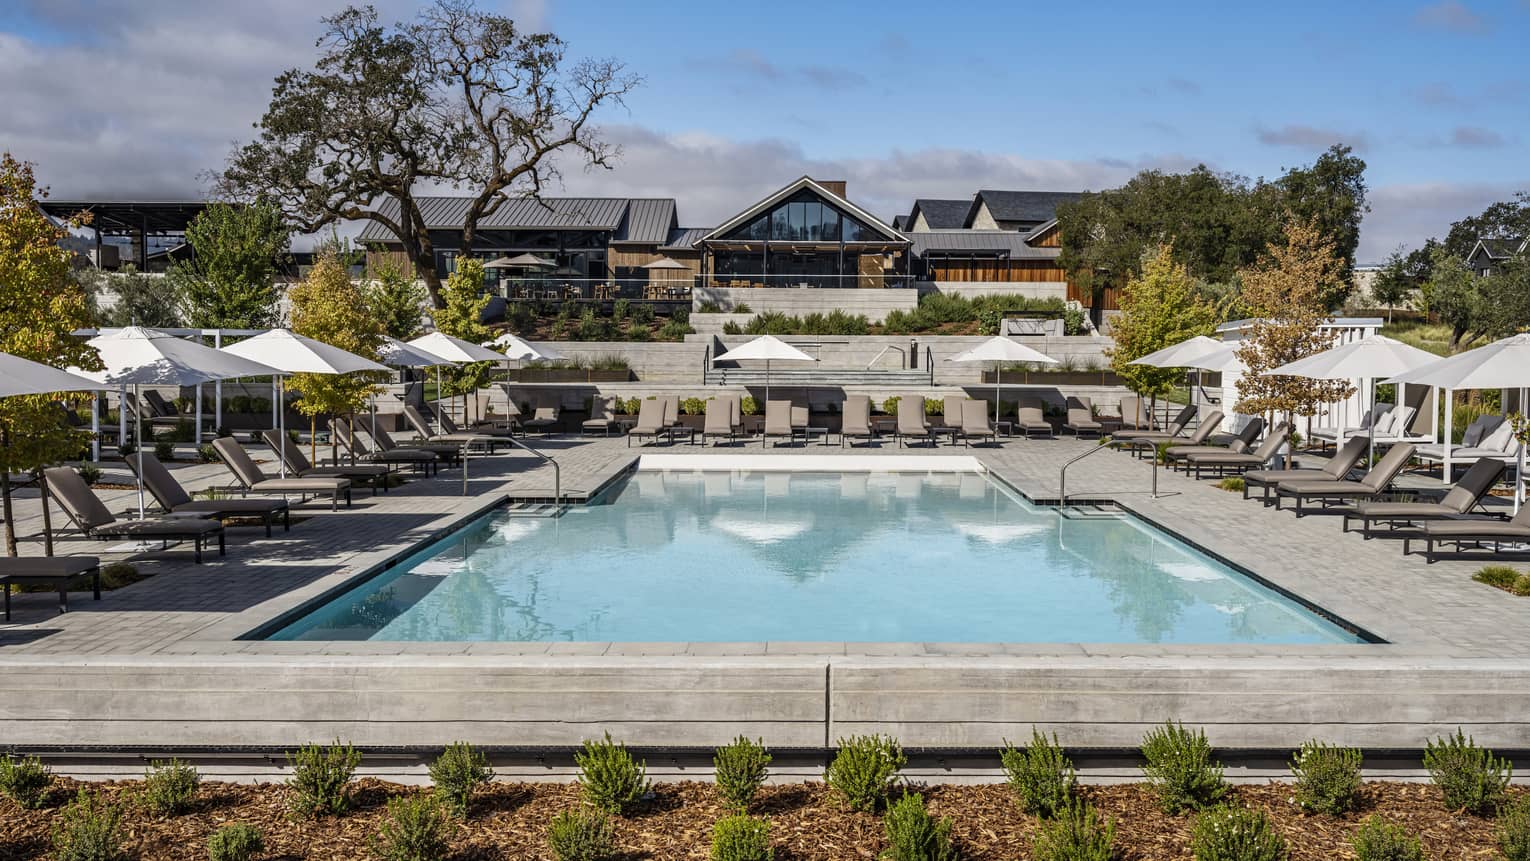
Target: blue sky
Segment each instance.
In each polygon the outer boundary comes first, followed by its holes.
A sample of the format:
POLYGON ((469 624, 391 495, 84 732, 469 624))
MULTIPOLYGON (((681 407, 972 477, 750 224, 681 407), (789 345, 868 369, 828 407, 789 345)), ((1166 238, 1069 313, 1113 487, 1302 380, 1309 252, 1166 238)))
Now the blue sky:
MULTIPOLYGON (((1144 167, 1183 169, 1198 162, 1250 176, 1274 176, 1287 166, 1308 163, 1333 141, 1350 142, 1367 161, 1374 209, 1363 230, 1362 259, 1444 232, 1449 222, 1530 185, 1524 147, 1530 136, 1530 67, 1521 58, 1530 27, 1530 2, 1180 3, 605 3, 520 0, 500 6, 532 27, 551 29, 568 40, 573 56, 618 56, 647 83, 602 122, 626 154, 615 172, 566 170, 568 193, 675 196, 687 224, 711 224, 803 173, 850 180, 851 197, 890 217, 918 196, 966 197, 979 187, 1065 189, 1110 187, 1144 167)), ((28 93, 0 110, 0 145, 35 161, 58 195, 188 196, 257 117, 276 72, 309 59, 323 4, 286 0, 265 4, 141 2, 134 17, 101 0, 13 5, 0 20, 0 73, 28 93)), ((416 4, 387 0, 382 11, 390 18, 409 16, 416 4)))

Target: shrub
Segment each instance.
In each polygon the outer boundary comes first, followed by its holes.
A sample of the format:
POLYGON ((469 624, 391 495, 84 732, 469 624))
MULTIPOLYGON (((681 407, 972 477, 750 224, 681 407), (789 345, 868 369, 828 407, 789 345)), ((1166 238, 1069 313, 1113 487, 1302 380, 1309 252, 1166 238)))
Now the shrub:
POLYGON ((60 812, 52 833, 53 857, 59 861, 115 861, 125 857, 121 847, 120 821, 122 813, 117 806, 101 800, 91 792, 81 789, 75 799, 60 812))
POLYGON ((1191 846, 1195 861, 1282 861, 1288 857, 1285 840, 1273 829, 1263 811, 1226 806, 1222 806, 1200 813, 1193 826, 1191 846))
POLYGON ((1001 764, 1006 773, 1008 785, 1016 796, 1017 803, 1028 813, 1050 818, 1067 805, 1072 796, 1076 782, 1076 774, 1071 762, 1056 741, 1055 734, 1051 739, 1033 728, 1032 740, 1028 748, 1020 750, 1008 745, 1001 752, 1001 764))
POLYGON ((1356 854, 1357 861, 1423 861, 1424 857, 1420 841, 1400 826, 1390 823, 1378 816, 1371 816, 1364 821, 1353 837, 1351 844, 1356 854))
MULTIPOLYGON (((238 414, 248 414, 254 411, 252 407, 252 399, 248 396, 241 395, 232 397, 226 400, 224 409, 228 412, 238 414)), ((266 407, 269 408, 269 402, 266 407)))
POLYGON ((162 461, 168 461, 173 459, 175 451, 175 444, 173 440, 165 439, 156 439, 154 446, 154 453, 155 457, 162 461))
POLYGON ((1472 738, 1464 736, 1459 728, 1455 736, 1437 739, 1428 743, 1423 762, 1433 781, 1443 791, 1445 806, 1452 810, 1464 810, 1480 815, 1491 814, 1505 798, 1505 790, 1512 776, 1512 762, 1494 756, 1493 752, 1476 746, 1472 738))
POLYGON ((1361 781, 1362 754, 1359 750, 1328 746, 1316 741, 1305 742, 1293 758, 1290 768, 1295 780, 1294 799, 1304 810, 1338 816, 1354 808, 1361 781))
POLYGON ((758 401, 752 396, 745 395, 740 401, 740 411, 742 415, 758 415, 761 409, 758 401))
POLYGON ((630 415, 637 415, 641 407, 641 399, 634 397, 622 401, 622 408, 624 413, 630 415))
POLYGON ((0 791, 26 809, 41 808, 53 779, 52 771, 36 757, 24 757, 19 759, 11 756, 0 757, 0 791))
POLYGON ((615 855, 615 844, 614 831, 607 815, 599 810, 578 809, 561 811, 549 824, 547 835, 549 847, 557 861, 604 861, 615 855))
POLYGON ((174 815, 189 809, 195 797, 199 782, 198 771, 191 765, 173 758, 168 761, 151 761, 145 775, 142 796, 144 803, 157 814, 174 815))
POLYGON ((272 411, 273 405, 271 399, 264 397, 250 397, 248 412, 258 415, 268 414, 272 411))
POLYGON ((1520 596, 1530 596, 1530 572, 1520 576, 1509 589, 1513 594, 1520 596))
POLYGON ((387 816, 380 826, 374 841, 374 852, 384 861, 440 861, 446 857, 452 823, 450 811, 433 795, 418 795, 409 797, 390 799, 387 804, 387 816))
POLYGON ((655 339, 662 341, 682 341, 685 335, 694 333, 694 329, 688 323, 677 318, 672 318, 664 323, 655 333, 655 339))
POLYGON ((233 823, 220 828, 210 836, 208 841, 209 861, 253 861, 265 850, 263 837, 258 828, 245 823, 233 823))
MULTIPOLYGON (((613 319, 620 321, 626 320, 631 311, 632 306, 630 300, 625 298, 615 300, 613 307, 613 319)), ((707 303, 714 305, 716 303, 707 303)))
POLYGON ((1519 572, 1510 566, 1502 565, 1488 565, 1478 570, 1472 577, 1475 581, 1503 589, 1510 589, 1519 577, 1519 572))
POLYGON ((361 759, 361 754, 348 744, 343 746, 337 740, 333 746, 308 745, 286 756, 293 773, 287 784, 295 791, 294 807, 301 814, 312 817, 328 813, 342 813, 350 807, 348 785, 361 759))
POLYGON ((741 314, 752 313, 752 307, 746 302, 736 302, 732 304, 731 313, 736 313, 741 314))
POLYGON ((195 429, 193 421, 189 419, 179 419, 176 423, 175 427, 170 437, 173 441, 180 442, 192 442, 195 438, 195 429))
POLYGON ((852 809, 871 812, 884 800, 894 783, 898 771, 906 765, 907 759, 897 741, 889 736, 871 735, 840 739, 838 752, 824 774, 826 781, 852 809))
POLYGON ((642 798, 651 786, 646 777, 646 764, 634 759, 623 744, 614 743, 607 732, 603 741, 585 740, 582 750, 574 755, 580 771, 578 781, 582 788, 585 800, 599 810, 618 815, 642 798))
POLYGON ((769 843, 769 824, 767 820, 743 815, 724 817, 714 825, 710 856, 713 861, 772 861, 774 853, 769 843))
POLYGON ((77 472, 86 484, 92 485, 99 481, 102 475, 102 471, 99 466, 93 463, 85 463, 77 468, 77 472))
POLYGON ((1209 806, 1223 797, 1227 790, 1221 766, 1213 760, 1211 748, 1203 730, 1190 731, 1172 721, 1151 731, 1145 737, 1141 752, 1147 760, 1144 771, 1166 811, 1176 813, 1189 809, 1196 810, 1209 806))
POLYGON ((744 329, 735 321, 730 320, 724 322, 722 329, 722 334, 729 335, 740 335, 744 334, 744 329))
POLYGON ((948 816, 937 820, 927 812, 922 795, 908 792, 890 806, 884 820, 885 834, 890 847, 883 857, 889 861, 953 861, 957 856, 950 840, 952 821, 948 816))
POLYGON ((1096 810, 1083 800, 1070 800, 1058 810, 1052 819, 1042 823, 1034 839, 1032 853, 1033 861, 1112 861, 1115 831, 1115 822, 1106 818, 1103 823, 1096 810))
POLYGON ((733 808, 740 811, 746 811, 760 788, 768 777, 768 767, 773 758, 760 741, 752 741, 741 735, 728 745, 717 749, 713 759, 716 782, 720 796, 733 808))
POLYGON ((1216 485, 1217 488, 1228 491, 1241 493, 1245 488, 1245 479, 1240 476, 1229 476, 1221 479, 1216 485))
POLYGON ((692 397, 683 399, 680 404, 680 409, 682 414, 691 416, 704 415, 706 407, 706 401, 700 398, 692 397))
POLYGON ((714 314, 723 312, 723 308, 721 304, 713 300, 707 300, 702 302, 696 310, 696 313, 707 313, 714 314))
POLYGON ((437 797, 446 802, 458 816, 466 816, 474 792, 478 787, 492 781, 494 774, 484 754, 476 750, 468 742, 458 742, 447 746, 442 753, 428 768, 437 797))
POLYGON ((1506 861, 1530 861, 1530 796, 1521 796, 1499 819, 1497 833, 1499 848, 1506 861))
POLYGON ((214 447, 210 444, 203 444, 198 447, 197 452, 197 458, 200 463, 212 463, 217 462, 219 458, 214 447))
POLYGON ((896 416, 900 398, 897 396, 886 399, 881 405, 883 413, 892 416, 896 416))
POLYGON ((126 458, 135 453, 137 449, 135 443, 129 440, 121 443, 118 447, 118 452, 121 457, 126 458))

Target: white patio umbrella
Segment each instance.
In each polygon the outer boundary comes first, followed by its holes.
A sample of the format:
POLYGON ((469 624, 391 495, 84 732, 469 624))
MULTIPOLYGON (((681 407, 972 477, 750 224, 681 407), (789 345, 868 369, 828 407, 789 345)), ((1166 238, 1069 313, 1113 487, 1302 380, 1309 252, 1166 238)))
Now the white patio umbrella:
POLYGON ((766 365, 766 377, 765 394, 767 404, 769 400, 771 362, 777 360, 806 361, 818 361, 814 358, 771 335, 765 335, 748 342, 713 358, 713 362, 728 360, 764 360, 766 365))
POLYGON ((70 391, 89 391, 101 389, 103 384, 91 379, 6 353, 0 353, 0 397, 41 394, 70 391))
POLYGON ((506 358, 517 361, 547 361, 560 360, 566 357, 548 347, 535 345, 511 333, 505 333, 490 343, 492 347, 501 350, 506 358))
MULTIPOLYGON (((508 361, 508 357, 491 349, 460 338, 450 336, 440 331, 436 331, 408 341, 407 345, 420 349, 447 360, 452 364, 471 363, 483 361, 504 362, 508 361)), ((440 409, 441 391, 441 369, 437 365, 437 409, 440 409)), ((437 418, 437 431, 441 429, 437 418)))
MULTIPOLYGON (((1451 468, 1450 460, 1453 417, 1451 395, 1455 389, 1519 389, 1520 411, 1525 412, 1527 391, 1530 387, 1530 333, 1521 333, 1447 358, 1438 358, 1433 362, 1397 375, 1385 382, 1428 385, 1446 390, 1444 477, 1449 482, 1451 468)), ((1515 506, 1516 512, 1522 500, 1525 447, 1521 442, 1516 457, 1515 506)))
POLYGON ((689 268, 685 264, 668 257, 661 257, 660 259, 643 265, 641 268, 652 271, 657 270, 688 270, 689 268))
MULTIPOLYGON (((215 349, 156 330, 132 325, 109 334, 99 335, 86 342, 98 351, 105 371, 73 371, 79 375, 119 389, 124 394, 130 385, 136 405, 141 385, 199 385, 206 382, 249 376, 262 376, 277 373, 274 368, 260 362, 226 354, 215 349)), ((141 421, 134 421, 135 450, 138 458, 137 485, 139 517, 144 516, 141 421)), ((128 411, 125 401, 121 406, 121 414, 125 417, 128 411)), ((201 415, 196 420, 200 430, 201 415)))
POLYGON ((451 361, 393 337, 385 336, 383 344, 378 349, 380 363, 393 368, 424 368, 447 364, 451 364, 451 361))
MULTIPOLYGON (((1331 380, 1365 379, 1369 381, 1369 398, 1367 403, 1374 404, 1377 378, 1391 377, 1438 361, 1436 355, 1381 335, 1371 335, 1280 366, 1264 373, 1265 376, 1296 376, 1310 379, 1331 380)), ((1374 462, 1374 428, 1370 434, 1369 455, 1374 462)))
POLYGON ((947 361, 960 363, 993 361, 995 376, 995 421, 999 421, 1001 402, 1001 367, 1003 362, 1021 362, 1047 364, 1058 364, 1057 360, 1028 346, 1002 336, 996 336, 975 347, 947 358, 947 361))
MULTIPOLYGON (((361 372, 388 372, 387 367, 374 361, 311 338, 299 335, 287 329, 273 329, 255 337, 221 348, 222 352, 258 361, 271 366, 278 382, 276 409, 278 417, 277 428, 282 439, 286 439, 284 392, 284 377, 293 373, 342 374, 361 372)), ((279 458, 280 464, 279 474, 285 478, 285 458, 279 458)))
POLYGON ((1199 335, 1128 362, 1128 364, 1165 368, 1193 368, 1192 362, 1225 352, 1229 342, 1220 341, 1204 336, 1199 335))

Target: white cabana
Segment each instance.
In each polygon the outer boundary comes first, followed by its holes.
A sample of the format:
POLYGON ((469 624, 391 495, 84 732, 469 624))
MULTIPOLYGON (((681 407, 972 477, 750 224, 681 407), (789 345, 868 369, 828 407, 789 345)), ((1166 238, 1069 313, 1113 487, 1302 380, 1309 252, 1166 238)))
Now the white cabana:
MULTIPOLYGON (((1519 389, 1520 412, 1525 412, 1527 391, 1530 387, 1530 333, 1521 333, 1454 356, 1442 358, 1395 376, 1384 382, 1426 385, 1445 389, 1444 478, 1448 484, 1451 477, 1451 449, 1453 437, 1453 392, 1457 389, 1519 389)), ((1525 446, 1521 443, 1516 457, 1515 506, 1516 512, 1522 499, 1525 446)))
POLYGON ((993 362, 995 375, 995 422, 1001 418, 1001 385, 1002 363, 1017 363, 1058 364, 1057 360, 1028 346, 1002 336, 994 336, 978 346, 949 357, 947 361, 960 363, 977 362, 993 362))
MULTIPOLYGON (((1264 376, 1292 376, 1322 380, 1367 380, 1370 388, 1368 402, 1374 404, 1377 378, 1392 377, 1437 361, 1436 355, 1381 335, 1370 335, 1286 364, 1265 372, 1264 376)), ((1370 462, 1374 462, 1374 427, 1370 432, 1370 462)), ((1407 399, 1399 397, 1402 404, 1407 399)))
MULTIPOLYGON (((75 371, 80 375, 119 389, 119 420, 125 422, 129 411, 126 396, 128 386, 132 389, 134 409, 139 407, 138 397, 142 385, 191 385, 246 376, 263 376, 277 373, 273 366, 230 354, 156 330, 133 325, 89 339, 86 343, 96 349, 105 367, 104 371, 75 371)), ((141 421, 133 421, 135 447, 138 457, 137 495, 139 518, 144 516, 141 421)), ((196 416, 197 437, 200 441, 201 414, 196 416)))
POLYGON ((714 365, 717 361, 765 360, 766 370, 765 397, 767 404, 769 400, 771 362, 779 360, 794 361, 818 361, 814 358, 771 335, 765 335, 748 342, 713 358, 714 365))
MULTIPOLYGON (((361 372, 388 372, 389 368, 372 360, 284 329, 274 329, 262 334, 223 348, 223 352, 261 362, 272 367, 278 383, 276 396, 277 428, 282 439, 286 439, 284 392, 283 383, 285 376, 295 373, 328 374, 347 374, 361 372)), ((280 458, 280 475, 285 478, 285 458, 280 458)))

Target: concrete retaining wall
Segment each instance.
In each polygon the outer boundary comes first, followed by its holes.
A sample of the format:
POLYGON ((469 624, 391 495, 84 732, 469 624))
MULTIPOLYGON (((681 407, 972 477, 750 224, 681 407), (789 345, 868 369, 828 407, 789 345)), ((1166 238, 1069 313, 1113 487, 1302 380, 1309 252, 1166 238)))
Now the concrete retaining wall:
POLYGON ((693 309, 713 301, 727 311, 744 302, 753 314, 771 311, 797 316, 812 313, 826 313, 835 309, 866 316, 872 323, 880 323, 891 310, 912 310, 918 306, 918 290, 904 288, 841 289, 837 288, 733 288, 695 287, 693 291, 693 309))
POLYGON ((920 281, 915 283, 920 293, 937 292, 946 294, 967 296, 988 295, 1010 295, 1038 299, 1055 299, 1067 301, 1067 284, 1060 282, 980 282, 920 281))

